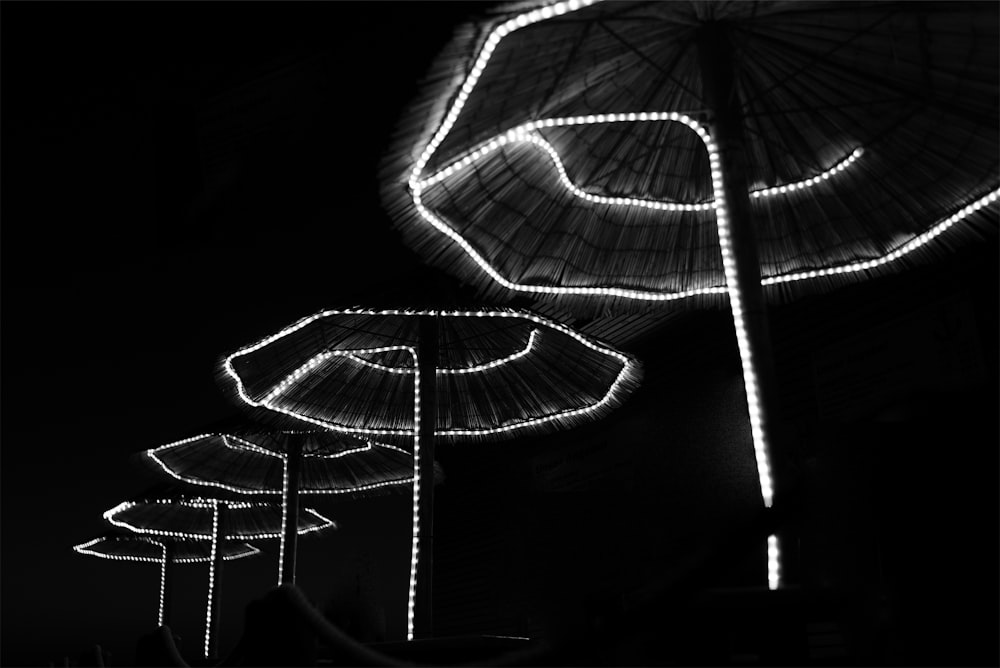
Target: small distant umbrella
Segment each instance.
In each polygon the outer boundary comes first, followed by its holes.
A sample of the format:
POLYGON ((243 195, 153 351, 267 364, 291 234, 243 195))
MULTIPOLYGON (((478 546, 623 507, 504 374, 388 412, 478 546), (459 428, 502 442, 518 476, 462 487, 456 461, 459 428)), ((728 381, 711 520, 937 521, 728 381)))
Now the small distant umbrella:
MULTIPOLYGON (((205 630, 204 653, 206 659, 216 656, 216 641, 221 598, 222 554, 218 547, 224 539, 241 541, 280 538, 282 523, 281 504, 274 502, 231 500, 230 499, 188 495, 162 484, 136 499, 123 502, 104 513, 104 518, 112 525, 144 535, 192 540, 210 541, 211 551, 205 630)), ((316 532, 335 527, 335 523, 307 507, 299 518, 298 534, 316 532)))
MULTIPOLYGON (((73 547, 76 552, 110 560, 155 563, 160 565, 159 603, 157 621, 158 626, 170 625, 172 574, 174 564, 211 563, 212 558, 211 545, 205 541, 179 540, 167 537, 154 538, 125 532, 109 533, 73 547)), ((251 545, 236 541, 223 541, 220 547, 221 557, 225 562, 259 555, 259 550, 251 545)))
POLYGON ((279 563, 279 584, 295 582, 296 534, 288 529, 297 524, 299 494, 318 494, 360 496, 394 490, 413 483, 412 453, 399 447, 325 430, 303 431, 268 430, 262 425, 249 423, 244 425, 229 425, 225 430, 202 434, 145 451, 144 456, 173 478, 188 484, 218 488, 240 495, 281 495, 284 513, 279 563))
POLYGON ((603 416, 621 402, 639 381, 639 366, 633 358, 550 320, 525 311, 413 311, 352 309, 323 311, 224 358, 223 369, 242 401, 264 413, 280 414, 331 430, 411 445, 416 473, 413 486, 414 510, 407 635, 413 639, 415 618, 420 620, 419 636, 431 633, 431 556, 433 552, 433 485, 422 494, 422 482, 431 478, 435 438, 450 442, 503 437, 574 425, 603 416))
MULTIPOLYGON (((774 382, 764 302, 828 288, 932 259, 996 226, 990 210, 1000 195, 997 7, 981 2, 605 2, 570 0, 504 4, 461 33, 438 61, 387 165, 386 202, 408 241, 430 261, 478 285, 489 295, 528 294, 588 310, 729 297, 742 363, 763 502, 772 505, 772 469, 768 403, 774 382)), ((777 586, 776 560, 770 560, 769 582, 777 586)), ((773 461, 779 479, 789 454, 773 461)))

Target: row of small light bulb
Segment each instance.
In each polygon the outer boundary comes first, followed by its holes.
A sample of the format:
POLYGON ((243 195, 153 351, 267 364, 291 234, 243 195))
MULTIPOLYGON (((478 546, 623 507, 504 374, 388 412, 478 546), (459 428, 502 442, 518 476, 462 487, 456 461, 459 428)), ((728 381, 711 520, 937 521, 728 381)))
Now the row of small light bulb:
POLYGON ((771 507, 773 491, 768 452, 768 444, 761 413, 759 389, 753 356, 743 316, 744 310, 743 299, 736 273, 736 262, 732 248, 727 202, 725 197, 721 161, 716 145, 705 128, 689 118, 686 123, 696 132, 703 142, 708 153, 714 196, 718 234, 729 298, 741 360, 755 457, 762 496, 765 506, 771 507))
POLYGON ((755 198, 768 197, 804 189, 814 186, 844 170, 856 161, 863 153, 863 149, 859 147, 854 150, 850 155, 829 169, 816 176, 800 181, 755 191, 751 191, 750 195, 755 198))
MULTIPOLYGON (((268 495, 274 494, 276 490, 234 486, 216 481, 184 476, 171 469, 165 462, 151 452, 147 452, 149 456, 168 475, 182 482, 198 485, 215 487, 236 493, 245 494, 268 495)), ((299 491, 303 494, 350 494, 378 488, 410 483, 411 479, 407 477, 403 479, 358 485, 353 487, 333 489, 305 489, 299 491)), ((335 455, 308 455, 314 457, 335 457, 350 453, 351 454, 370 449, 375 444, 369 443, 369 448, 360 448, 335 455)), ((400 448, 384 444, 378 444, 379 447, 395 450, 408 455, 412 453, 400 448)), ((273 456, 281 457, 283 456, 272 452, 273 456)))
POLYGON ((158 622, 158 626, 163 626, 164 622, 166 581, 166 576, 168 564, 168 552, 166 544, 157 541, 161 549, 161 556, 160 563, 161 567, 159 595, 158 622))
MULTIPOLYGON (((449 368, 437 368, 434 372, 438 375, 457 375, 475 373, 492 369, 514 361, 528 354, 535 344, 535 340, 540 330, 534 329, 530 332, 528 341, 524 348, 504 357, 488 362, 467 367, 449 368)), ((392 373, 404 375, 410 375, 414 373, 414 369, 409 367, 392 367, 371 361, 352 355, 348 355, 349 358, 364 365, 392 373)))
POLYGON ((281 531, 279 547, 278 572, 277 584, 281 586, 283 576, 285 557, 285 540, 286 528, 288 519, 287 514, 287 501, 289 490, 289 465, 287 457, 282 457, 282 498, 281 531))
POLYGON ((283 455, 257 445, 235 435, 223 434, 219 435, 225 447, 236 450, 247 450, 261 455, 280 458, 283 455), (230 443, 230 439, 236 440, 236 445, 230 443))
MULTIPOLYGON (((112 524, 137 533, 177 538, 197 540, 209 540, 211 536, 204 534, 199 534, 176 531, 168 531, 139 527, 115 518, 117 514, 137 504, 130 502, 126 502, 105 513, 104 518, 112 524)), ((312 516, 317 520, 317 524, 297 531, 299 535, 337 526, 335 522, 311 508, 304 508, 303 512, 312 516)), ((226 540, 239 540, 244 541, 277 538, 282 534, 276 532, 264 532, 266 533, 245 534, 237 533, 225 536, 226 540)), ((244 509, 258 507, 271 507, 275 504, 265 502, 261 503, 226 501, 227 509, 244 509)), ((215 508, 219 501, 201 504, 194 507, 205 508, 210 507, 215 508)), ((154 501, 148 503, 156 503, 170 505, 179 505, 174 502, 168 501, 154 501)))
MULTIPOLYGON (((417 182, 417 188, 421 191, 429 186, 474 163, 508 143, 528 143, 536 146, 548 154, 563 186, 576 197, 592 203, 646 208, 656 210, 679 211, 705 211, 714 208, 714 202, 687 203, 629 197, 611 197, 596 195, 585 191, 572 182, 555 147, 536 132, 533 128, 594 123, 608 123, 632 120, 660 120, 677 121, 681 115, 674 112, 667 112, 667 118, 663 119, 664 113, 645 113, 611 114, 542 120, 525 124, 487 141, 481 147, 430 176, 417 182)), ((792 192, 814 186, 847 168, 863 154, 863 149, 857 148, 846 158, 829 169, 813 177, 779 186, 751 191, 751 196, 757 198, 792 192)))
MULTIPOLYGON (((159 563, 161 558, 149 556, 144 557, 128 555, 118 555, 99 552, 89 549, 93 545, 107 539, 99 538, 72 548, 78 553, 115 561, 128 561, 146 563, 159 563)), ((222 557, 226 562, 258 554, 260 550, 248 545, 242 551, 222 557)), ((175 557, 171 562, 179 564, 204 563, 211 559, 208 557, 187 557, 179 558, 175 557)), ((145 536, 136 535, 128 540, 139 540, 156 544, 160 542, 145 536)))
POLYGON ((770 590, 775 590, 779 587, 780 581, 780 555, 777 538, 776 536, 772 535, 768 537, 767 561, 768 567, 768 585, 770 590))
POLYGON ((883 256, 871 260, 833 267, 766 278, 761 281, 765 286, 826 276, 858 272, 873 269, 895 261, 926 244, 963 219, 997 201, 1000 196, 1000 189, 996 189, 988 194, 980 197, 953 214, 939 222, 925 232, 915 237, 883 256))
POLYGON ((420 422, 421 418, 420 401, 420 384, 419 361, 416 348, 411 347, 407 348, 413 360, 415 370, 414 381, 414 420, 413 443, 413 474, 412 478, 413 506, 411 546, 411 559, 408 589, 407 616, 407 641, 413 640, 417 574, 419 560, 420 536, 419 508, 420 504, 420 469, 419 465, 420 447, 420 422))
POLYGON ((597 0, 569 0, 564 2, 558 2, 550 6, 524 13, 504 22, 495 28, 486 40, 467 77, 460 88, 452 105, 437 131, 418 159, 411 174, 411 183, 416 181, 432 155, 452 128, 500 41, 511 32, 535 23, 578 10, 591 4, 597 0))
POLYGON ((215 561, 217 553, 220 548, 219 541, 219 531, 220 511, 219 504, 215 503, 213 507, 212 526, 208 592, 207 597, 205 630, 204 637, 204 657, 208 659, 211 633, 212 615, 212 604, 215 588, 215 561))

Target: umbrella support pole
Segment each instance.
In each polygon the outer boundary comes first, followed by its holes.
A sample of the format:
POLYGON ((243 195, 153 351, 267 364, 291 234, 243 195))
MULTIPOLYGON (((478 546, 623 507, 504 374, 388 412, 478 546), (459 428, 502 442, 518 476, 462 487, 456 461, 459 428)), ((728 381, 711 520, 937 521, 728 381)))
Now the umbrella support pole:
POLYGON ((290 434, 288 444, 288 451, 283 463, 282 529, 281 544, 279 552, 279 584, 294 584, 297 558, 297 533, 299 521, 299 485, 303 440, 303 434, 290 434))
POLYGON ((160 592, 158 626, 170 626, 172 602, 172 586, 175 564, 174 560, 175 552, 175 547, 172 541, 166 541, 162 543, 163 555, 161 565, 160 592))
POLYGON ((209 659, 216 659, 218 654, 218 635, 220 627, 222 571, 223 567, 223 547, 222 538, 225 534, 225 525, 226 504, 222 502, 215 502, 213 512, 213 522, 211 554, 204 648, 204 658, 209 659))
POLYGON ((435 431, 437 410, 436 369, 438 357, 438 322, 436 316, 421 316, 419 326, 419 346, 417 352, 417 361, 419 385, 418 398, 417 441, 415 445, 414 519, 413 550, 411 564, 411 595, 408 625, 408 640, 415 638, 429 638, 433 636, 433 571, 434 529, 433 524, 434 490, 435 431))
MULTIPOLYGON (((709 23, 700 29, 697 42, 705 96, 709 112, 708 129, 717 146, 718 162, 713 167, 717 222, 729 297, 741 358, 755 453, 763 500, 768 509, 772 506, 774 479, 780 492, 791 453, 775 448, 770 430, 776 423, 776 381, 766 308, 760 281, 760 267, 752 218, 748 184, 742 112, 737 94, 732 43, 724 23, 709 23)), ((773 535, 768 542, 768 586, 773 590, 788 575, 779 571, 779 541, 773 535)), ((781 546, 788 555, 794 542, 781 535, 781 546)))

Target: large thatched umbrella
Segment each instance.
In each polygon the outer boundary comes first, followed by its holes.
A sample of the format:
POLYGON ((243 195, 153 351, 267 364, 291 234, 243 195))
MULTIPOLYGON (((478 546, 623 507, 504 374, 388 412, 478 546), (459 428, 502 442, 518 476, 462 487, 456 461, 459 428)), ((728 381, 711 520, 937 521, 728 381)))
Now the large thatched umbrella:
POLYGON ((297 532, 291 529, 298 525, 299 494, 313 494, 359 496, 398 490, 413 483, 412 454, 403 448, 326 430, 289 431, 266 428, 256 423, 233 423, 222 429, 198 435, 145 451, 142 455, 160 470, 179 481, 192 485, 218 488, 239 495, 281 495, 283 512, 278 571, 278 584, 295 582, 297 532))
MULTIPOLYGON (((76 552, 110 560, 155 563, 160 565, 159 602, 157 620, 157 626, 170 625, 172 573, 174 564, 208 563, 212 561, 211 544, 204 541, 178 540, 167 537, 154 538, 127 532, 108 532, 96 538, 72 547, 76 552)), ((261 551, 247 543, 236 541, 223 541, 219 547, 222 561, 229 561, 258 555, 261 551)))
MULTIPOLYGON (((189 495, 165 485, 159 485, 131 500, 123 502, 105 512, 104 519, 115 526, 146 536, 210 542, 211 550, 204 644, 204 657, 212 658, 216 657, 220 605, 223 553, 220 549, 222 542, 227 540, 244 541, 280 538, 282 525, 282 505, 276 502, 235 500, 201 495, 189 495)), ((298 520, 298 534, 312 533, 335 527, 335 523, 312 509, 306 507, 298 520)))
MULTIPOLYGON (((429 260, 496 295, 516 293, 553 298, 586 310, 648 303, 728 299, 736 329, 763 502, 771 506, 775 474, 780 480, 793 455, 771 441, 773 371, 764 303, 808 290, 825 289, 931 259, 995 224, 994 206, 998 196, 998 24, 995 4, 951 2, 600 2, 573 0, 506 4, 462 31, 441 57, 400 133, 400 145, 387 161, 385 199, 408 241, 429 260)), ((776 549, 772 544, 769 581, 776 586, 776 549)))
POLYGON ((433 485, 422 493, 423 483, 431 479, 435 439, 450 442, 494 438, 577 424, 601 416, 618 404, 637 383, 640 369, 634 359, 555 322, 524 311, 380 311, 357 309, 321 311, 224 358, 223 369, 242 401, 264 413, 279 414, 334 431, 374 438, 410 448, 417 473, 413 487, 414 514, 408 611, 408 638, 431 635, 431 558, 433 551, 433 485))

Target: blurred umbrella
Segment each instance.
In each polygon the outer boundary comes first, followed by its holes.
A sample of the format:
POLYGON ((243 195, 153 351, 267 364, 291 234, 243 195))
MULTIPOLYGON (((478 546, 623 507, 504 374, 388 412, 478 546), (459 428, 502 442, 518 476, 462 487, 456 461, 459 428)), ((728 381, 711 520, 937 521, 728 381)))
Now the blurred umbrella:
MULTIPOLYGON (((998 198, 998 75, 996 6, 986 2, 570 2, 503 5, 478 24, 465 28, 438 61, 386 167, 385 202, 409 242, 430 261, 482 287, 484 293, 559 297, 592 313, 602 307, 685 300, 717 302, 726 295, 734 317, 763 501, 772 503, 772 467, 780 480, 793 458, 787 449, 772 452, 769 436, 773 374, 764 301, 832 287, 949 253, 954 244, 994 233, 995 217, 986 210, 998 198)), ((776 558, 770 559, 769 584, 777 586, 776 558)))
MULTIPOLYGON (((217 649, 223 554, 219 547, 224 540, 241 541, 280 538, 282 525, 282 505, 274 502, 244 501, 202 496, 188 495, 167 485, 157 485, 133 500, 123 502, 104 513, 104 518, 114 526, 145 535, 192 540, 210 541, 211 555, 207 601, 204 652, 205 658, 215 658, 217 649)), ((305 508, 298 522, 298 534, 310 533, 336 527, 335 523, 309 508, 305 508)))
POLYGON ((184 483, 218 488, 240 495, 281 495, 283 512, 279 559, 278 584, 295 582, 297 533, 290 529, 298 525, 298 494, 367 495, 396 490, 413 482, 413 455, 405 449, 326 430, 302 431, 267 430, 262 424, 229 424, 225 429, 199 435, 145 451, 143 455, 165 473, 184 483))
MULTIPOLYGON (((211 545, 204 541, 178 540, 166 537, 156 538, 123 532, 109 532, 101 536, 73 547, 75 552, 111 560, 159 563, 161 572, 157 626, 170 626, 172 573, 174 564, 207 563, 212 561, 211 545)), ((259 550, 251 545, 236 541, 223 541, 219 548, 222 560, 229 561, 259 555, 259 550)))
POLYGON ((640 369, 634 359, 557 323, 527 312, 505 310, 485 311, 381 311, 357 309, 323 311, 224 358, 222 369, 243 402, 258 409, 258 414, 281 414, 337 432, 367 436, 410 447, 417 473, 413 485, 414 515, 407 630, 408 640, 414 637, 414 619, 420 620, 417 635, 430 636, 433 538, 433 485, 422 494, 422 483, 432 475, 435 438, 449 442, 503 437, 573 425, 602 416, 622 401, 637 383, 640 369))

